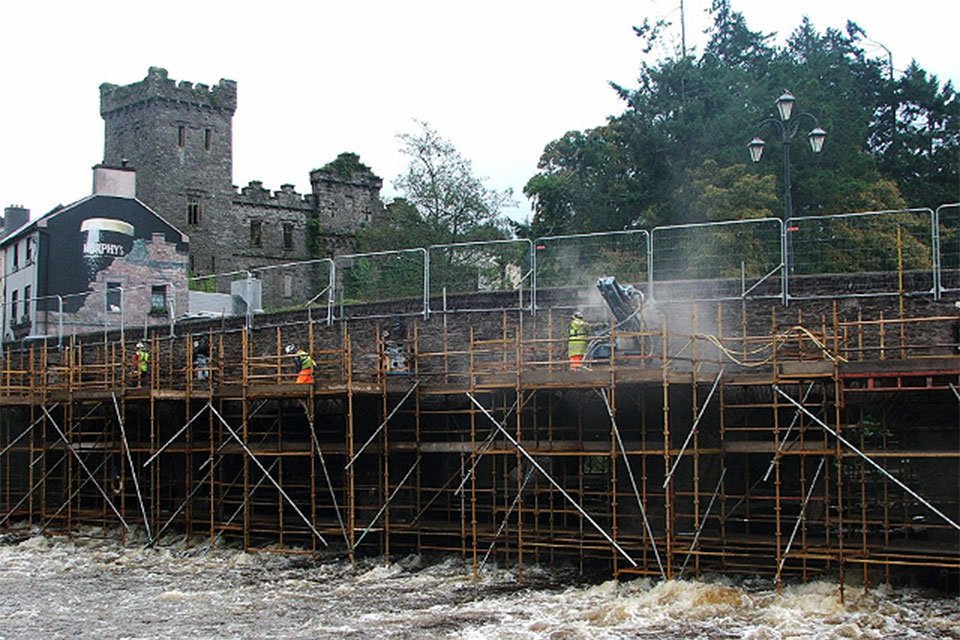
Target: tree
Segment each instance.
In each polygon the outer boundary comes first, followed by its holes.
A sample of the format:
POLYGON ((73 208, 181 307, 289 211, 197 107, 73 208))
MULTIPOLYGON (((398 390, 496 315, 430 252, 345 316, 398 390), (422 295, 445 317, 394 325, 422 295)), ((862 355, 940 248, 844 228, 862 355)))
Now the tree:
MULTIPOLYGON (((793 144, 792 196, 794 216, 932 206, 957 200, 959 129, 956 94, 949 82, 943 87, 915 65, 895 82, 884 63, 866 55, 863 46, 864 32, 850 22, 845 33, 831 28, 820 34, 806 17, 782 46, 773 45, 770 35, 751 31, 740 13, 733 11, 728 0, 714 0, 711 9, 714 21, 702 56, 677 56, 641 65, 636 87, 613 86, 625 103, 625 110, 602 125, 582 131, 570 131, 544 147, 537 174, 528 181, 523 192, 532 199, 535 215, 528 231, 534 235, 611 230, 748 217, 778 217, 783 214, 780 134, 764 135, 769 147, 762 162, 748 165, 745 146, 759 122, 774 115, 773 102, 786 88, 798 96, 797 112, 811 112, 829 135, 822 154, 813 154, 803 139, 813 121, 805 117, 793 144)), ((660 30, 646 27, 634 30, 649 45, 660 36, 660 30)))
MULTIPOLYGON (((474 176, 470 161, 463 158, 452 144, 438 135, 427 123, 419 122, 419 132, 399 134, 401 151, 411 159, 404 172, 394 180, 394 187, 404 195, 389 204, 375 222, 358 233, 358 246, 360 252, 377 252, 503 239, 508 237, 508 227, 500 213, 502 207, 512 203, 510 190, 500 192, 486 188, 483 179, 474 176)), ((489 247, 453 248, 431 251, 430 263, 431 286, 456 291, 474 290, 495 281, 506 287, 511 280, 505 276, 509 265, 520 263, 525 256, 515 256, 518 249, 499 245, 489 247)), ((422 258, 418 263, 413 253, 357 259, 350 281, 353 290, 393 296, 422 286, 422 258)))
POLYGON ((360 177, 367 177, 379 180, 373 173, 371 169, 360 161, 359 155, 351 152, 342 152, 332 161, 323 166, 320 170, 338 177, 346 179, 360 177))
POLYGON ((440 239, 425 221, 416 207, 404 198, 398 198, 388 204, 372 224, 362 227, 357 234, 357 252, 368 252, 403 249, 421 247, 436 243, 440 239))
POLYGON ((426 122, 418 122, 418 133, 404 133, 397 136, 402 143, 401 152, 410 159, 407 169, 393 182, 394 186, 417 210, 430 231, 432 239, 444 243, 501 238, 505 236, 505 225, 500 214, 502 208, 512 203, 512 190, 500 192, 489 189, 484 185, 484 179, 474 176, 471 162, 461 156, 453 144, 441 137, 426 122))
POLYGON ((877 118, 871 129, 871 141, 881 170, 896 181, 908 202, 931 207, 956 201, 960 176, 957 159, 960 155, 960 113, 958 97, 950 81, 941 87, 935 76, 929 76, 914 61, 898 80, 886 87, 885 96, 897 118, 877 118), (890 123, 895 121, 895 129, 890 130, 890 123))
POLYGON ((422 257, 412 252, 401 252, 402 250, 419 248, 433 243, 432 231, 412 204, 401 197, 386 205, 372 224, 362 227, 357 234, 357 253, 399 252, 394 254, 356 258, 345 266, 343 287, 347 298, 352 302, 414 297, 422 290, 423 272, 422 257))
POLYGON ((666 141, 654 128, 637 121, 635 114, 629 113, 617 118, 611 118, 607 125, 582 132, 569 132, 559 139, 547 145, 538 164, 541 172, 529 180, 523 192, 533 200, 534 217, 530 232, 537 236, 628 229, 651 222, 649 210, 659 197, 655 190, 666 178, 668 173, 664 151, 666 141))

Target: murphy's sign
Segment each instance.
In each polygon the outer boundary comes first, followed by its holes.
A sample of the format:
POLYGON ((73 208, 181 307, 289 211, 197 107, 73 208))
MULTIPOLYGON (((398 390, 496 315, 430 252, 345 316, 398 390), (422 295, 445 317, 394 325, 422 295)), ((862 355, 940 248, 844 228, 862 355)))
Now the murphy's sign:
MULTIPOLYGON (((143 262, 149 253, 155 234, 162 234, 166 242, 176 244, 178 253, 186 256, 188 251, 186 237, 136 199, 97 195, 83 200, 51 214, 37 222, 41 232, 41 250, 45 274, 37 284, 43 295, 58 294, 65 297, 65 311, 72 314, 85 300, 82 294, 104 286, 99 282, 116 282, 126 287, 131 267, 135 267, 138 277, 150 277, 147 273, 151 267, 143 262)), ((168 275, 158 276, 159 279, 169 279, 168 275)))
POLYGON ((91 218, 83 221, 80 228, 83 239, 83 255, 95 258, 105 256, 116 257, 125 256, 135 235, 135 228, 132 224, 119 220, 104 218, 91 218))

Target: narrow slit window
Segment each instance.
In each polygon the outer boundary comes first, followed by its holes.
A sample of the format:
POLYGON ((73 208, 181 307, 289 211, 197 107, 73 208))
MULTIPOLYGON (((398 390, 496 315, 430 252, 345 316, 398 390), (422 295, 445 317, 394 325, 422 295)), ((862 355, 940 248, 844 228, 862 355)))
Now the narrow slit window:
POLYGON ((185 145, 186 130, 184 126, 178 126, 178 147, 184 147, 185 145))
POLYGON ((187 196, 187 221, 189 225, 199 225, 201 216, 201 203, 200 196, 192 194, 187 196))
POLYGON ((259 221, 251 221, 250 226, 250 246, 255 247, 262 247, 262 223, 259 221))
POLYGON ((211 149, 212 135, 211 129, 207 128, 204 132, 204 146, 205 150, 209 151, 211 149))
POLYGON ((283 223, 283 248, 286 250, 293 250, 293 225, 290 223, 283 223))

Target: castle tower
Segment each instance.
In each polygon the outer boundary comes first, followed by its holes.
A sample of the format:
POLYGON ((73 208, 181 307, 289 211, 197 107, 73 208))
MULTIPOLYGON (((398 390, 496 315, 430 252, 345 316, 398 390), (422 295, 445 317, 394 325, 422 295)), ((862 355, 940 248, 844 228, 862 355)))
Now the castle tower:
POLYGON ((357 154, 347 152, 340 154, 337 158, 320 169, 310 171, 310 178, 318 225, 329 255, 353 251, 353 236, 359 228, 374 221, 379 215, 383 206, 379 196, 382 179, 373 173, 371 169, 359 161, 357 154))
POLYGON ((124 86, 105 83, 100 86, 100 112, 105 124, 104 164, 131 167, 137 171, 137 197, 169 222, 191 237, 191 270, 198 275, 217 271, 216 256, 217 231, 229 218, 232 194, 232 118, 237 106, 237 89, 235 81, 222 79, 215 87, 183 81, 176 83, 168 78, 166 69, 151 67, 143 81, 124 86))

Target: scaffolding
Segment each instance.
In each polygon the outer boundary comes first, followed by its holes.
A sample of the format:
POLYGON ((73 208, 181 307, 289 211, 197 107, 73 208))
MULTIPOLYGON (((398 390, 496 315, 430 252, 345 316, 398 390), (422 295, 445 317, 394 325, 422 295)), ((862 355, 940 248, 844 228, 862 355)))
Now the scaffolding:
POLYGON ((145 340, 151 356, 145 377, 132 366, 133 344, 119 335, 74 336, 61 347, 45 343, 7 346, 0 368, 0 527, 27 525, 49 532, 119 535, 124 543, 166 544, 175 539, 242 545, 244 550, 315 554, 327 547, 344 554, 459 553, 477 575, 492 563, 514 567, 520 580, 529 564, 575 563, 582 570, 671 579, 711 572, 761 574, 782 580, 855 573, 866 583, 895 580, 903 573, 931 572, 955 580, 960 571, 959 451, 960 361, 951 316, 841 320, 836 305, 816 316, 749 318, 742 305, 677 305, 638 331, 622 332, 613 323, 595 339, 604 346, 587 366, 572 371, 566 357, 568 312, 552 309, 534 316, 517 310, 462 316, 345 321, 337 325, 279 317, 269 327, 210 327, 180 336, 155 334, 145 340), (313 384, 296 384, 297 368, 284 346, 295 342, 316 360, 313 384))

